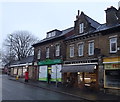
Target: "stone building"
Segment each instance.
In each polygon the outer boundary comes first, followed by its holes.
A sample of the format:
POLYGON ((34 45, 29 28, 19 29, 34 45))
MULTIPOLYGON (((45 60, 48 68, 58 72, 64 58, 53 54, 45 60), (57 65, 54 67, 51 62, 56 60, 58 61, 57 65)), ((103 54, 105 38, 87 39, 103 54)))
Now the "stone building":
POLYGON ((48 81, 48 74, 52 75, 51 76, 51 81, 53 82, 57 82, 55 81, 61 82, 62 80, 62 76, 61 72, 63 61, 65 60, 66 56, 66 50, 65 43, 63 41, 65 38, 74 34, 74 30, 72 26, 71 28, 66 29, 61 31, 56 29, 51 31, 47 32, 46 38, 37 43, 33 45, 34 49, 34 67, 35 79, 41 81, 48 81))
POLYGON ((104 88, 109 90, 114 89, 116 89, 117 93, 119 88, 120 90, 120 81, 119 77, 120 73, 120 7, 118 10, 112 6, 111 7, 106 10, 105 9, 106 15, 106 22, 105 24, 101 24, 86 15, 85 15, 82 11, 80 15, 78 10, 78 15, 76 16, 76 20, 74 26, 75 32, 74 36, 71 36, 65 39, 66 47, 66 59, 63 66, 62 71, 64 79, 67 80, 67 77, 72 77, 70 78, 75 80, 74 81, 73 86, 82 88, 85 87, 89 87, 93 89, 99 89, 104 88))
POLYGON ((33 56, 29 56, 25 58, 23 58, 23 59, 19 61, 15 61, 11 63, 9 67, 10 69, 10 73, 9 74, 14 77, 19 76, 20 78, 24 78, 25 72, 28 71, 29 73, 29 79, 33 79, 33 75, 34 77, 33 72, 33 56))
POLYGON ((48 73, 52 74, 51 75, 51 81, 68 82, 68 80, 70 81, 71 85, 72 86, 81 88, 85 88, 98 89, 96 90, 102 89, 113 90, 117 92, 119 91, 120 87, 120 81, 119 77, 120 73, 120 8, 118 9, 117 9, 112 6, 111 7, 106 9, 105 11, 106 15, 106 23, 102 24, 99 23, 88 16, 82 12, 80 13, 78 10, 78 14, 74 23, 74 27, 72 27, 62 31, 56 29, 49 32, 47 32, 47 34, 46 38, 37 43, 33 45, 34 49, 34 78, 41 81, 48 81, 48 73))

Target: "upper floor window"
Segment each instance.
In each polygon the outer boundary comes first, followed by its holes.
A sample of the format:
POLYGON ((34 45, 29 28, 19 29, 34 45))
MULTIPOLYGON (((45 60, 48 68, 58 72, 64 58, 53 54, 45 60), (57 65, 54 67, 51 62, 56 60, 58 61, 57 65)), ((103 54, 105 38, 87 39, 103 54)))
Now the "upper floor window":
POLYGON ((40 59, 41 57, 41 50, 39 49, 38 48, 37 59, 40 59))
POLYGON ((46 49, 46 58, 50 58, 49 57, 50 50, 48 46, 46 49))
POLYGON ((55 36, 56 32, 54 31, 52 32, 51 33, 51 37, 55 36))
POLYGON ((117 51, 117 38, 110 38, 110 53, 116 53, 117 51))
POLYGON ((52 32, 47 33, 47 38, 48 38, 52 37, 56 35, 56 31, 52 31, 52 32))
POLYGON ((70 45, 70 57, 74 57, 74 45, 70 45))
POLYGON ((60 45, 58 43, 55 48, 55 56, 60 56, 60 45))
POLYGON ((80 23, 79 28, 79 33, 83 33, 84 31, 84 23, 80 23))
POLYGON ((79 43, 81 44, 78 44, 78 54, 79 56, 83 56, 83 50, 84 46, 83 43, 79 43))
POLYGON ((89 49, 88 52, 89 50, 89 55, 94 55, 94 42, 92 41, 90 42, 89 43, 89 49))

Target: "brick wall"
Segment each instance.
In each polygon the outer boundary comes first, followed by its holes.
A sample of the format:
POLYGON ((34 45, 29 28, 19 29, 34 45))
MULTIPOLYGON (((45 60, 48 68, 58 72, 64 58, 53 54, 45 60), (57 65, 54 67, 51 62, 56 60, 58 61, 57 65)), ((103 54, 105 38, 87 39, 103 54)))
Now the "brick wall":
POLYGON ((119 32, 117 33, 113 33, 104 35, 100 34, 98 34, 94 36, 88 37, 84 37, 80 39, 77 39, 79 38, 73 40, 73 39, 68 41, 66 44, 67 46, 66 55, 67 53, 66 58, 66 60, 79 60, 83 58, 93 58, 98 57, 94 55, 90 56, 89 57, 88 51, 88 47, 89 41, 93 40, 94 42, 94 48, 99 48, 100 50, 100 55, 107 56, 118 56, 120 54, 120 50, 113 54, 110 53, 110 43, 109 39, 110 39, 109 37, 117 35, 117 40, 118 38, 117 43, 118 41, 117 46, 120 47, 120 34, 119 32), (84 43, 84 55, 80 57, 78 55, 78 43, 79 43, 82 42, 84 43), (72 58, 70 58, 70 45, 71 45, 73 44, 75 49, 74 51, 74 55, 76 55, 72 58))

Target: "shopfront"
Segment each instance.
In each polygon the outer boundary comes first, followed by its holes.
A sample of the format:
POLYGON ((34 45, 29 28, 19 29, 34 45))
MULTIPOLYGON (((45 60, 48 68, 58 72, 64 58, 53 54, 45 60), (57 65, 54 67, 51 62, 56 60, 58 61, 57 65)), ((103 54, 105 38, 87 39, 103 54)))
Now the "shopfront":
POLYGON ((51 76, 51 80, 49 81, 56 82, 56 80, 59 82, 61 82, 61 73, 62 63, 61 65, 62 61, 63 60, 57 59, 54 60, 48 59, 47 60, 41 61, 38 63, 39 69, 39 76, 38 80, 41 81, 48 81, 48 74, 52 75, 51 76))
MULTIPOLYGON (((98 65, 92 64, 86 64, 78 65, 80 64, 74 65, 70 64, 72 65, 64 65, 62 69, 62 73, 65 73, 63 75, 67 73, 66 77, 72 77, 70 76, 74 77, 69 79, 74 79, 75 80, 73 84, 73 86, 76 86, 81 88, 85 87, 89 87, 93 88, 91 87, 97 88, 98 86, 98 65), (71 75, 72 73, 73 75, 74 76, 71 75)), ((66 79, 65 77, 64 79, 66 79)))
POLYGON ((105 88, 120 89, 120 57, 116 57, 112 58, 104 58, 104 61, 103 59, 104 62, 103 61, 104 64, 104 88, 105 88))

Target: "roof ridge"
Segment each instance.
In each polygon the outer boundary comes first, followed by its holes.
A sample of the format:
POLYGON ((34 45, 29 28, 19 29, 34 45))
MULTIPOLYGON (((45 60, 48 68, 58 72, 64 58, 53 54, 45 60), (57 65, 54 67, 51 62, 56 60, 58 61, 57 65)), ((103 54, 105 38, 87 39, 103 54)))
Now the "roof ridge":
POLYGON ((89 15, 84 14, 84 15, 93 21, 99 24, 100 26, 101 24, 97 21, 95 20, 88 16, 89 15))

